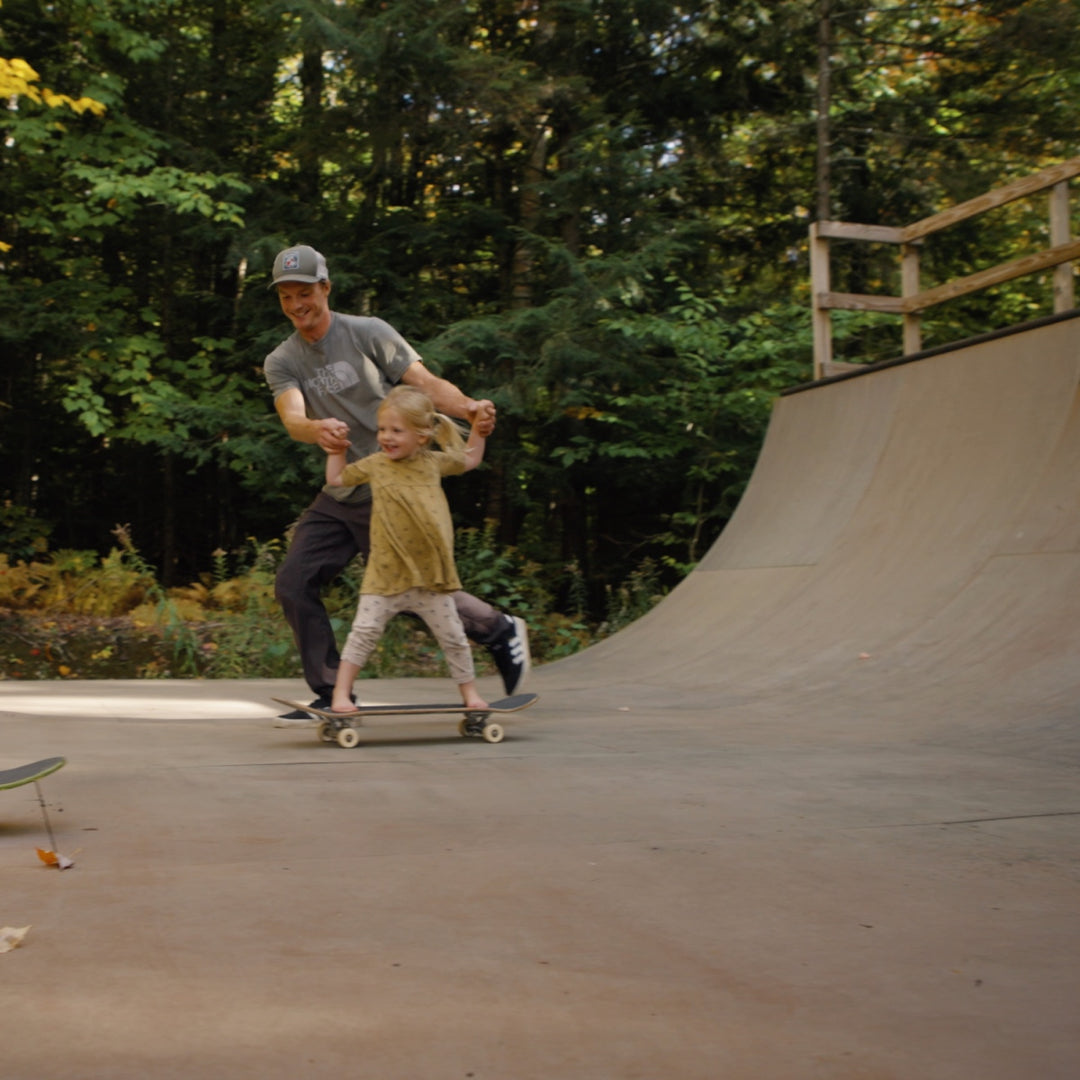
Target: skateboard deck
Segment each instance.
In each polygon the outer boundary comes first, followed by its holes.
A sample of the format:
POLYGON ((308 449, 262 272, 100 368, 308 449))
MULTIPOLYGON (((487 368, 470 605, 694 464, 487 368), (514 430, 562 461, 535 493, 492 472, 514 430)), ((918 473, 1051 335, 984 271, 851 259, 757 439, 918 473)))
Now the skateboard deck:
POLYGON ((404 704, 362 705, 348 714, 319 709, 292 700, 275 698, 274 702, 308 713, 316 723, 319 736, 323 741, 334 742, 345 748, 355 747, 360 740, 356 729, 366 717, 375 716, 458 714, 464 716, 458 726, 459 734, 465 737, 480 737, 491 744, 502 741, 504 734, 502 726, 490 720, 490 716, 521 711, 531 706, 539 697, 534 693, 522 693, 493 702, 483 709, 471 709, 461 704, 404 704))
POLYGON ((58 770, 66 763, 66 759, 62 757, 53 757, 13 768, 0 770, 0 790, 14 788, 40 779, 58 770))

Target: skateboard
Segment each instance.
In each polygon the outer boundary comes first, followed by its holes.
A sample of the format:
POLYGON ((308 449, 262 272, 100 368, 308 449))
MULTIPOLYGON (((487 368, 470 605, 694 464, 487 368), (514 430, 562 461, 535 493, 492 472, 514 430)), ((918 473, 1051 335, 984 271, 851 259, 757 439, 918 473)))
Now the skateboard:
POLYGON ((317 723, 318 736, 322 741, 333 742, 348 750, 359 744, 360 736, 356 728, 363 725, 364 718, 372 716, 464 714, 457 728, 462 737, 479 737, 490 743, 502 742, 504 731, 500 724, 489 719, 493 715, 516 712, 530 707, 539 697, 534 693, 524 693, 498 700, 481 710, 470 709, 462 704, 395 704, 358 706, 354 712, 342 713, 319 709, 290 700, 274 698, 274 702, 308 713, 317 723))
POLYGON ((66 763, 66 759, 62 757, 53 757, 13 768, 0 770, 0 790, 14 788, 40 779, 58 770, 66 763))
POLYGON ((37 849, 39 858, 48 865, 64 869, 74 865, 71 859, 56 852, 56 843, 43 796, 38 781, 58 770, 66 764, 65 757, 53 757, 8 769, 0 770, 0 790, 15 788, 30 783, 34 783, 41 812, 51 845, 49 850, 37 849))

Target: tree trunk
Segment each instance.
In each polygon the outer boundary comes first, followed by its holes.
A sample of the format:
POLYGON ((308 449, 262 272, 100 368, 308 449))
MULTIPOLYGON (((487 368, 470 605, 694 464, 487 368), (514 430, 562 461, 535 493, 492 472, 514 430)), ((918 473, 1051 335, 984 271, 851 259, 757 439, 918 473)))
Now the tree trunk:
POLYGON ((832 43, 831 20, 831 0, 820 0, 818 47, 817 121, 816 126, 817 153, 816 166, 816 219, 820 221, 829 220, 831 216, 830 181, 830 142, 829 113, 831 101, 830 64, 832 43))

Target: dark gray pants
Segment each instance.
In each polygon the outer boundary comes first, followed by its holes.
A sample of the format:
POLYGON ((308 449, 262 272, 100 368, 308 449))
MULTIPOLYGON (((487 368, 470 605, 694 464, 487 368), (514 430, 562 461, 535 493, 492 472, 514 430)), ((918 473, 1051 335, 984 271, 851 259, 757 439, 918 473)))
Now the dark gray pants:
MULTIPOLYGON (((297 521, 287 554, 276 576, 275 594, 293 633, 307 683, 316 696, 331 696, 339 660, 339 652, 331 623, 321 598, 322 591, 359 552, 366 558, 370 551, 371 503, 343 504, 321 492, 297 521)), ((465 592, 453 593, 455 603, 468 637, 478 644, 487 645, 496 641, 505 629, 505 620, 495 607, 465 592)))

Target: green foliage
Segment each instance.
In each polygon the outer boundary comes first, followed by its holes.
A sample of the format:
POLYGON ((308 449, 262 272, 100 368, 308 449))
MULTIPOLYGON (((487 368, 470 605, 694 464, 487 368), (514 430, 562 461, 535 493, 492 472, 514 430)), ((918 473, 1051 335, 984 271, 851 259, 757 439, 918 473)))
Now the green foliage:
POLYGON ((0 556, 18 560, 27 560, 46 551, 48 546, 48 538, 53 528, 52 524, 41 520, 27 508, 15 505, 10 501, 6 501, 0 505, 0 556))
POLYGON ((645 560, 623 584, 607 590, 606 618, 600 629, 601 636, 606 636, 617 632, 652 610, 663 598, 665 591, 660 582, 659 568, 652 560, 645 560))
POLYGON ((591 583, 584 610, 596 611, 605 587, 626 577, 646 555, 665 565, 670 586, 696 562, 732 512, 749 476, 777 391, 810 374, 810 329, 807 309, 789 302, 747 312, 732 291, 723 296, 701 296, 663 263, 680 259, 678 250, 664 244, 633 255, 591 260, 575 269, 573 282, 547 305, 458 324, 430 346, 427 354, 454 378, 481 368, 495 384, 497 367, 511 373, 492 394, 500 410, 500 430, 487 458, 507 479, 507 496, 525 515, 516 539, 524 557, 543 566, 545 577, 559 590, 559 608, 582 607, 581 589, 564 571, 570 564, 591 583))
POLYGON ((471 528, 459 530, 455 537, 455 559, 461 579, 467 591, 503 610, 525 613, 531 611, 543 612, 551 605, 551 595, 542 582, 538 566, 524 558, 513 548, 500 548, 495 521, 487 521, 482 529, 471 528))
POLYGON ((606 426, 605 442, 591 447, 588 433, 574 434, 569 447, 560 450, 565 464, 580 454, 672 464, 685 479, 684 509, 667 515, 668 528, 656 539, 690 569, 732 511, 744 487, 766 427, 773 400, 779 390, 805 378, 810 344, 809 320, 805 309, 788 303, 741 315, 726 308, 722 299, 698 296, 687 284, 669 278, 678 298, 665 312, 656 315, 625 310, 605 321, 606 328, 637 342, 655 361, 649 368, 656 373, 650 382, 596 400, 588 417, 594 430, 598 423, 606 426))

